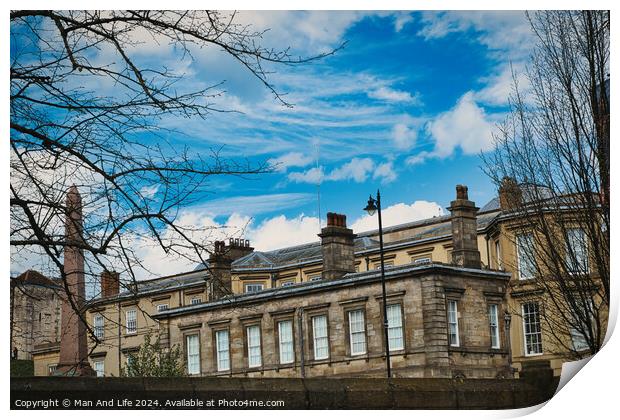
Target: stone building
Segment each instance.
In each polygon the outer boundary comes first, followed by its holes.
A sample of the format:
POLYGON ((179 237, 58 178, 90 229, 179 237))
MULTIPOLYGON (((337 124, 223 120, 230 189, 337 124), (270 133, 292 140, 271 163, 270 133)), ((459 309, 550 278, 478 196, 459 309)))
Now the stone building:
POLYGON ((31 360, 34 352, 38 351, 40 348, 50 346, 57 347, 60 340, 60 316, 61 301, 59 297, 61 286, 58 282, 47 277, 34 270, 29 270, 11 279, 10 284, 11 289, 10 296, 10 318, 11 324, 10 339, 11 357, 16 359, 31 360))
MULTIPOLYGON (((91 339, 90 364, 101 374, 117 376, 143 341, 144 333, 159 333, 165 345, 182 347, 189 373, 203 375, 294 376, 383 376, 385 372, 385 345, 382 333, 380 267, 378 231, 353 232, 346 227, 346 216, 329 214, 327 226, 318 234, 322 241, 271 251, 255 251, 247 241, 239 239, 216 243, 207 265, 190 272, 139 282, 135 291, 120 292, 118 275, 109 272, 102 277, 102 296, 91 303, 87 314, 101 342, 96 345, 91 339)), ((491 377, 518 374, 527 364, 545 363, 559 376, 565 356, 548 341, 549 327, 540 316, 544 304, 539 291, 522 276, 527 262, 519 256, 519 221, 511 211, 511 202, 519 199, 520 187, 508 183, 499 190, 499 196, 479 209, 468 198, 467 187, 457 187, 457 196, 449 208, 452 214, 384 228, 384 249, 392 363, 395 376, 470 377, 491 377)))

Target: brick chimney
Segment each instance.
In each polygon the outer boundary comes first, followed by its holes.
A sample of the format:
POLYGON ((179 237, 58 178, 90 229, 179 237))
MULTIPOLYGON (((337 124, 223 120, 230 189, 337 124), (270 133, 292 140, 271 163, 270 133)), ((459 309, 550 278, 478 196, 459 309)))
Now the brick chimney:
POLYGON ((322 229, 320 235, 323 261, 322 280, 332 280, 340 278, 346 274, 355 272, 354 239, 356 235, 346 225, 346 215, 334 213, 327 213, 327 226, 322 229))
POLYGON ((61 337, 59 363, 55 375, 62 376, 94 376, 94 372, 89 363, 86 332, 86 326, 82 319, 84 315, 85 303, 84 258, 83 251, 80 245, 83 241, 82 234, 83 230, 82 219, 82 202, 81 197, 76 187, 72 186, 68 191, 66 201, 65 244, 64 251, 64 270, 68 292, 68 296, 64 296, 61 309, 61 337), (69 297, 74 304, 72 305, 69 301, 69 297))
POLYGON ((230 238, 228 245, 223 241, 215 241, 214 246, 214 251, 210 254, 207 262, 212 279, 212 286, 210 299, 219 299, 232 293, 232 284, 231 277, 232 263, 236 260, 245 256, 253 252, 254 248, 250 247, 250 241, 245 239, 235 238, 230 238))
POLYGON ((514 178, 508 177, 504 177, 499 188, 499 195, 500 209, 504 211, 512 210, 518 208, 522 203, 523 198, 522 195, 522 191, 520 187, 514 178))
POLYGON ((452 263, 457 266, 469 268, 481 268, 481 262, 477 242, 477 223, 476 216, 478 209, 474 203, 468 199, 468 190, 467 186, 457 184, 456 189, 456 200, 452 201, 448 209, 451 213, 452 237, 453 246, 452 255, 452 263))
POLYGON ((120 291, 120 274, 114 271, 111 272, 106 270, 101 273, 100 279, 101 293, 101 297, 105 298, 117 296, 120 291))

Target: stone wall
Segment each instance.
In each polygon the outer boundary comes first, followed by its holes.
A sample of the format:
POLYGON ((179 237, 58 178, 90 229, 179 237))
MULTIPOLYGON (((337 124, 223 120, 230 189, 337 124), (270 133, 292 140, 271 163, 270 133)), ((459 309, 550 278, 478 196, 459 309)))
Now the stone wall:
MULTIPOLYGON (((149 408, 174 408, 165 404, 171 401, 178 405, 185 404, 182 408, 195 409, 197 400, 203 402, 202 408, 226 408, 232 401, 251 402, 281 401, 279 409, 507 409, 528 407, 547 401, 552 397, 557 387, 557 382, 550 374, 535 380, 519 379, 393 379, 389 381, 382 379, 321 379, 317 378, 295 379, 199 378, 11 378, 11 408, 21 408, 15 405, 16 400, 26 401, 70 398, 68 409, 76 409, 75 401, 111 401, 114 405, 100 408, 145 408, 135 406, 135 400, 156 401, 149 408), (134 406, 120 406, 130 400, 134 406), (212 400, 213 406, 203 405, 212 400)), ((273 408, 256 405, 249 408, 273 408)))

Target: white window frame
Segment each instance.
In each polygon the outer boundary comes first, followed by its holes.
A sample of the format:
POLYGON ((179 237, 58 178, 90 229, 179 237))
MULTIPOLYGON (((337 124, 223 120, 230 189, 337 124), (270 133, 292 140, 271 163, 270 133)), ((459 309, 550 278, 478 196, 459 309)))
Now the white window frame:
POLYGON ((459 327, 458 322, 458 301, 453 299, 448 299, 448 309, 447 313, 448 323, 448 331, 449 345, 452 347, 459 347, 460 345, 459 327), (454 343, 452 340, 453 334, 456 338, 454 343))
POLYGON ((525 233, 517 234, 515 242, 517 259, 517 268, 519 280, 528 280, 533 279, 536 275, 536 262, 533 254, 534 250, 531 248, 532 255, 522 255, 522 249, 534 247, 534 240, 533 235, 530 231, 529 233, 525 233), (525 268, 530 268, 533 272, 528 276, 524 274, 525 268), (527 240, 528 244, 522 244, 526 237, 531 238, 527 240), (532 264, 531 268, 526 266, 531 264, 532 264))
POLYGON ((314 360, 324 360, 329 358, 330 351, 329 346, 329 336, 327 315, 323 314, 321 315, 317 315, 312 317, 313 340, 314 360), (325 335, 319 335, 317 327, 319 319, 320 321, 325 323, 324 327, 325 335), (321 352, 324 350, 326 354, 319 353, 319 349, 321 352))
POLYGON ((281 284, 281 287, 286 287, 294 285, 296 283, 293 281, 286 281, 281 284))
POLYGON ((190 305, 197 305, 202 303, 202 298, 200 297, 192 297, 190 301, 190 305))
POLYGON ((221 372, 222 371, 230 371, 230 338, 228 329, 224 329, 222 330, 218 330, 215 332, 216 344, 216 354, 217 370, 221 372), (226 337, 225 341, 222 337, 226 337))
POLYGON ((412 263, 417 264, 425 264, 433 262, 431 261, 433 260, 429 257, 412 257, 411 260, 412 263))
POLYGON ((567 240, 565 246, 565 263, 568 273, 571 274, 581 275, 589 273, 588 248, 585 231, 581 228, 578 227, 574 228, 570 228, 566 230, 566 234, 567 240), (575 255, 575 262, 580 265, 576 271, 575 267, 571 267, 573 260, 572 262, 571 254, 575 253, 577 249, 576 245, 582 247, 581 252, 584 252, 582 256, 575 255), (573 233, 578 231, 580 232, 579 237, 580 244, 571 243, 571 238, 577 239, 573 236, 573 233), (568 250, 572 247, 572 252, 568 250))
MULTIPOLYGON (((384 268, 392 267, 396 265, 395 264, 393 260, 389 260, 391 261, 384 261, 384 268)), ((381 269, 381 262, 379 262, 374 264, 374 269, 381 269)))
POLYGON ((491 342, 491 349, 499 349, 501 346, 500 334, 499 325, 499 308, 498 304, 488 304, 488 310, 489 322, 491 342))
POLYGON ((357 309, 348 311, 349 332, 350 356, 363 355, 367 353, 365 315, 365 311, 361 309, 357 309), (363 349, 354 350, 356 345, 361 345, 363 349), (359 319, 354 319, 354 316, 359 317, 359 319))
POLYGON ((125 318, 126 324, 125 326, 127 335, 132 334, 136 334, 138 329, 137 322, 137 310, 135 309, 130 309, 125 312, 125 318), (132 314, 131 318, 130 314, 132 314))
POLYGON ((262 365, 261 332, 260 325, 256 324, 247 326, 246 325, 247 347, 248 367, 250 368, 261 367, 262 365), (255 330, 256 334, 252 334, 255 330))
POLYGON ((293 333, 293 320, 291 319, 284 320, 278 321, 278 332, 279 350, 280 364, 286 364, 293 363, 295 358, 294 346, 293 333), (283 329, 285 325, 288 330, 286 334, 283 334, 283 329), (286 356, 290 356, 287 358, 286 356))
POLYGON ((104 360, 97 360, 93 362, 93 368, 96 373, 97 378, 98 377, 104 377, 105 375, 105 365, 104 360))
POLYGON ((388 330, 388 347, 390 351, 404 350, 404 338, 402 306, 400 303, 393 303, 387 305, 388 330), (400 340, 400 345, 392 347, 392 341, 397 341, 395 340, 400 340), (397 320, 390 316, 390 313, 398 314, 397 320))
POLYGON ((522 304, 522 321, 524 350, 524 354, 526 357, 543 355, 544 351, 543 349, 542 334, 542 328, 540 320, 540 304, 537 302, 527 302, 522 304), (536 309, 536 312, 528 312, 528 314, 532 314, 537 313, 538 315, 538 332, 526 332, 526 306, 535 305, 536 309), (538 343, 540 347, 541 352, 530 353, 528 350, 528 336, 536 336, 536 334, 539 338, 538 343))
POLYGON ((262 283, 248 283, 244 285, 245 294, 246 293, 254 293, 259 292, 264 290, 264 284, 262 283), (248 290, 251 288, 255 288, 253 287, 259 288, 256 290, 248 290))
POLYGON ((165 304, 159 304, 156 306, 156 310, 158 313, 163 311, 169 309, 169 304, 167 303, 163 303, 165 304))
POLYGON ((100 340, 104 339, 105 333, 105 321, 103 315, 98 313, 94 315, 93 320, 93 327, 95 336, 100 340))
POLYGON ((187 371, 189 375, 198 375, 201 373, 200 352, 200 337, 197 333, 195 334, 190 334, 186 335, 186 343, 187 365, 187 371), (190 342, 195 338, 195 352, 193 352, 193 343, 190 342))
POLYGON ((503 265, 501 255, 501 244, 499 239, 495 241, 495 247, 496 259, 497 269, 499 270, 503 270, 503 265))
POLYGON ((308 276, 308 281, 312 282, 313 281, 320 281, 322 278, 323 277, 320 274, 316 275, 308 276))
MULTIPOLYGON (((575 328, 570 327, 570 331, 572 346, 574 351, 578 352, 582 351, 589 350, 589 345, 588 345, 586 337, 575 328), (583 343, 580 347, 577 345, 583 343)), ((585 303, 587 307, 587 311, 590 316, 590 322, 592 325, 592 319, 593 313, 592 302, 588 300, 585 303)), ((576 318, 574 322, 578 323, 580 321, 576 318)), ((583 303, 576 301, 579 306, 583 303)))

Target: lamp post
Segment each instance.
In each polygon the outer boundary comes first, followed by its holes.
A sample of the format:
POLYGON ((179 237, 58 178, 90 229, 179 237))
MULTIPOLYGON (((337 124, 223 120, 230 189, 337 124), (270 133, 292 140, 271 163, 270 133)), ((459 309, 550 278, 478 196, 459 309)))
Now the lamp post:
POLYGON ((385 273, 384 260, 383 237, 380 194, 380 190, 377 190, 377 196, 376 200, 370 195, 367 206, 363 209, 371 216, 378 212, 379 233, 380 251, 381 275, 383 308, 383 315, 384 335, 386 350, 386 355, 387 377, 391 379, 391 368, 389 344, 388 324, 387 313, 386 294, 385 273))
POLYGON ((509 370, 511 374, 514 374, 512 364, 512 351, 510 331, 511 321, 512 316, 511 315, 508 311, 505 311, 504 317, 505 325, 505 333, 506 343, 508 350, 509 370))

